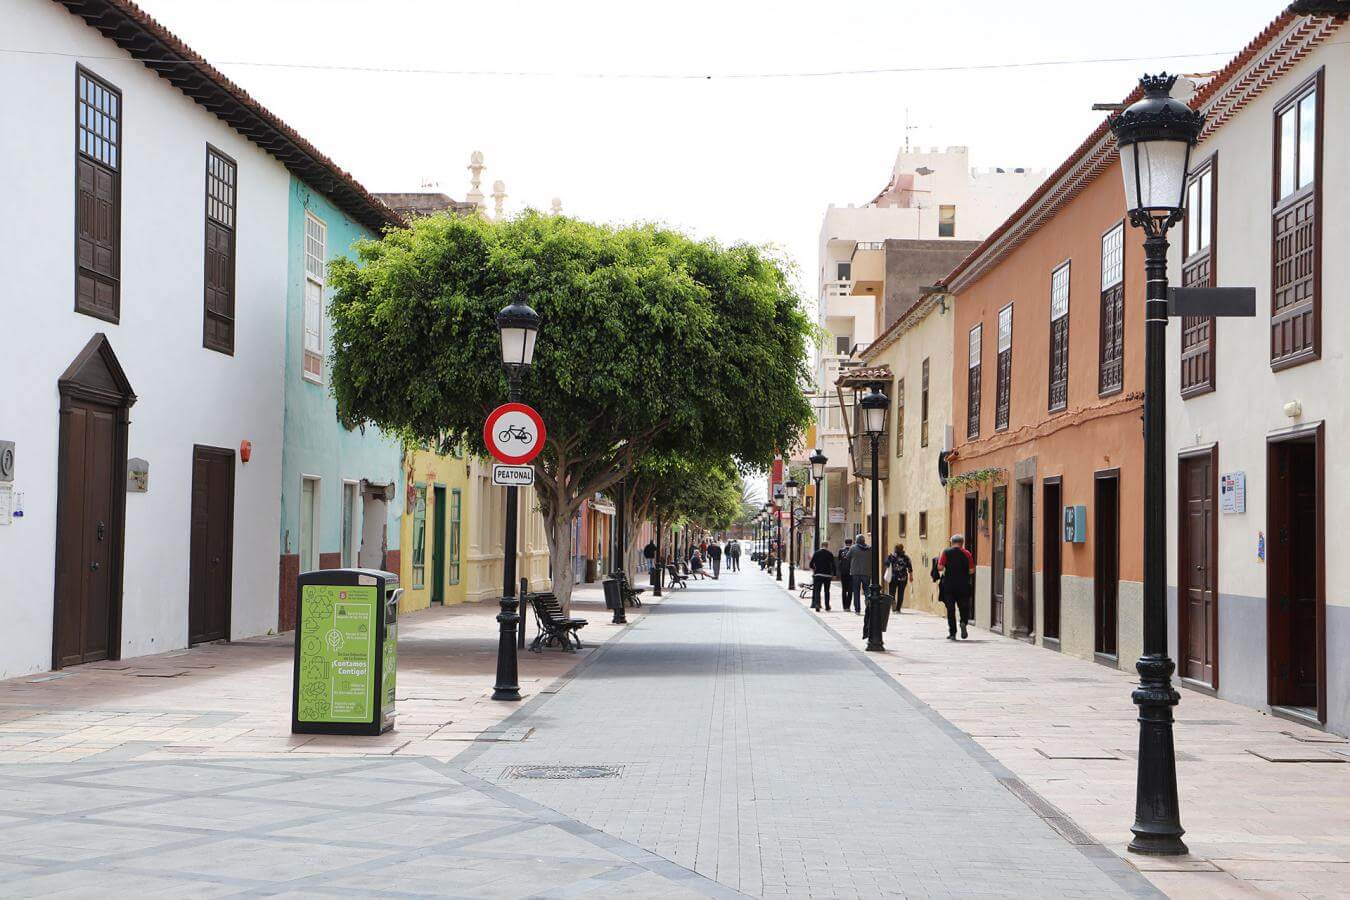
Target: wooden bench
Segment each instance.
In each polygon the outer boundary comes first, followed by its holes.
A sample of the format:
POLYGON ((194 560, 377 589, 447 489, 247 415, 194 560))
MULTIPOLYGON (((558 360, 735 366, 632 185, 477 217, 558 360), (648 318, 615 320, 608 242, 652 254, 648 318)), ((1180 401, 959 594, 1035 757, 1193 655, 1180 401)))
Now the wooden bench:
POLYGON ((665 568, 670 580, 670 586, 673 588, 687 589, 688 585, 687 583, 688 579, 683 575, 679 571, 675 564, 671 563, 665 566, 665 568))
POLYGON ((615 571, 612 575, 619 584, 622 597, 626 605, 632 607, 639 607, 643 604, 640 599, 640 594, 643 593, 643 589, 636 589, 631 586, 628 580, 626 573, 621 571, 615 571))
POLYGON ((554 593, 536 593, 529 595, 529 600, 535 615, 538 628, 538 632, 529 649, 534 652, 541 652, 544 647, 557 644, 566 652, 572 652, 576 649, 582 647, 577 631, 589 623, 585 619, 565 617, 554 593))

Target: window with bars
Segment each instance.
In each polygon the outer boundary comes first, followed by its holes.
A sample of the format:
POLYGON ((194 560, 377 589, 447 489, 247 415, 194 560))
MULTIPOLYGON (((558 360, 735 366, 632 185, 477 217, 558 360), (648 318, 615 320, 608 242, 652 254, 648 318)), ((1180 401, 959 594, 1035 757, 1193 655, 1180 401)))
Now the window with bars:
POLYGON ((980 430, 981 381, 982 325, 978 324, 971 328, 968 337, 967 417, 967 439, 974 439, 978 437, 980 430))
POLYGON ((1272 365, 1278 369, 1320 356, 1320 190, 1317 182, 1321 166, 1322 74, 1321 70, 1275 108, 1275 177, 1273 214, 1271 331, 1270 348, 1272 365))
POLYGON ((1005 430, 1009 427, 1012 356, 1012 327, 1013 307, 1011 303, 1000 310, 998 317, 996 391, 995 431, 1005 430))
POLYGON ((1099 324, 1099 394, 1104 395, 1115 393, 1123 389, 1124 339, 1125 334, 1124 315, 1124 252, 1123 247, 1124 225, 1123 221, 1106 232, 1101 239, 1101 282, 1099 324))
POLYGON ((921 414, 920 447, 927 447, 929 438, 929 401, 930 369, 929 358, 924 358, 921 365, 921 414))
POLYGON ((323 306, 325 279, 326 241, 326 225, 312 214, 306 214, 304 255, 305 261, 303 354, 303 378, 318 383, 322 383, 323 361, 323 306))
POLYGON ((120 249, 121 95, 118 89, 82 67, 77 67, 76 293, 75 311, 114 322, 120 319, 120 249))
POLYGON ((1066 408, 1067 401, 1069 341, 1068 327, 1069 321, 1070 263, 1065 262, 1051 273, 1049 374, 1048 409, 1052 412, 1066 408))
POLYGON ((235 320, 235 275, 237 167, 234 160, 208 145, 206 156, 206 193, 204 305, 203 347, 229 354, 234 352, 235 320))
POLYGON ((897 380, 895 388, 896 400, 895 422, 896 442, 896 457, 903 457, 904 453, 905 417, 905 383, 903 378, 897 380))
MULTIPOLYGON (((1213 234, 1216 222, 1215 207, 1216 160, 1212 157, 1192 173, 1187 187, 1185 216, 1183 222, 1183 253, 1182 284, 1186 287, 1209 287, 1214 285, 1213 234)), ((1183 398, 1214 391, 1214 355, 1215 319, 1211 317, 1186 316, 1181 319, 1180 387, 1183 398)))

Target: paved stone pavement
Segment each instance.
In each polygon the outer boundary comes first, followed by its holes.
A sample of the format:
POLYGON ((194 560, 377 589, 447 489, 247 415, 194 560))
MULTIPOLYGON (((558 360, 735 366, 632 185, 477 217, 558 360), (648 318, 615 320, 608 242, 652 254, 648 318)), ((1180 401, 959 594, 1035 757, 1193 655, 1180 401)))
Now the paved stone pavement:
POLYGON ((755 570, 674 593, 647 619, 604 649, 564 691, 538 701, 506 723, 536 729, 525 743, 475 745, 455 760, 468 772, 748 895, 829 897, 1103 897, 1154 894, 1148 882, 1051 808, 1033 812, 1034 794, 972 741, 915 702, 755 570), (522 766, 603 766, 617 770, 611 777, 534 780, 516 777, 522 766))

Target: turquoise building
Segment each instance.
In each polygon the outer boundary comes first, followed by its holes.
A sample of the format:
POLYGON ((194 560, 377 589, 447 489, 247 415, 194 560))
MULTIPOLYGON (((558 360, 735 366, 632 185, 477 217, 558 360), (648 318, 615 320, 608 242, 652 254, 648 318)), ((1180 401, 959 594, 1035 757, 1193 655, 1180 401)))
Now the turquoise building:
POLYGON ((294 628, 296 575, 313 569, 359 566, 399 572, 402 450, 398 442, 373 427, 347 429, 339 422, 330 389, 327 261, 349 255, 354 241, 379 236, 369 226, 372 209, 384 211, 388 224, 401 224, 398 216, 371 197, 352 196, 350 208, 342 208, 294 176, 290 182, 285 347, 284 425, 282 462, 279 630, 294 628))

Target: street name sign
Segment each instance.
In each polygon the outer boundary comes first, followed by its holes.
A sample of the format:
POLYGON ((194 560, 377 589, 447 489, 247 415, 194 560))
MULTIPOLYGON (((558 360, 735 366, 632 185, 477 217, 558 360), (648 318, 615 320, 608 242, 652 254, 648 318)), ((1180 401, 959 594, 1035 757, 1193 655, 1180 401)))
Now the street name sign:
POLYGON ((497 407, 488 417, 484 427, 483 436, 486 447, 494 458, 507 466, 522 466, 535 458, 543 448, 546 438, 546 431, 543 420, 534 409, 524 403, 510 402, 497 407))
POLYGON ((534 484, 534 469, 530 466, 516 466, 496 464, 493 467, 493 481, 494 485, 511 486, 527 486, 534 484))
POLYGON ((1168 316, 1225 317, 1254 317, 1256 306, 1255 287, 1170 287, 1168 291, 1168 316))

